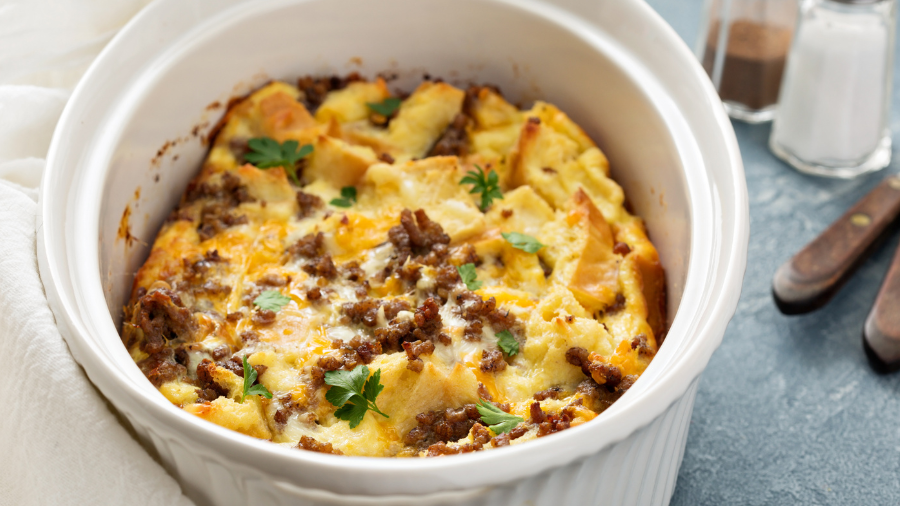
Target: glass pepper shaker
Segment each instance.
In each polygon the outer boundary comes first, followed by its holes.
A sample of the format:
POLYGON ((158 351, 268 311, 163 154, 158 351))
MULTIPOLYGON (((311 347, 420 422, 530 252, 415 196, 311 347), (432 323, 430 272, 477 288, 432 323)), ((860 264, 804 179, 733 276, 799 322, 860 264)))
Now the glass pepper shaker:
POLYGON ((889 124, 892 84, 896 0, 802 0, 800 8, 800 17, 782 85, 779 110, 774 122, 769 145, 774 154, 802 172, 831 177, 850 178, 883 168, 889 164, 891 156, 891 141, 889 124))
POLYGON ((797 12, 797 0, 707 0, 705 12, 707 16, 697 47, 697 54, 731 117, 752 123, 757 123, 771 120, 774 116, 786 58, 789 50, 797 12))

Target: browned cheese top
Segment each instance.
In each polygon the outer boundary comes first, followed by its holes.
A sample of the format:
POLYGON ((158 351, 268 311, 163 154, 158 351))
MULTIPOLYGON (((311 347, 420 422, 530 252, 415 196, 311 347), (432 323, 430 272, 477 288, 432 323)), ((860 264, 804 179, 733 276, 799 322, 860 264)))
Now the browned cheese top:
POLYGON ((198 417, 248 435, 303 450, 366 456, 434 456, 467 452, 526 442, 594 419, 632 384, 651 362, 665 328, 665 281, 656 250, 648 239, 641 219, 625 211, 623 189, 609 177, 608 160, 584 131, 555 106, 540 101, 524 112, 509 104, 494 87, 457 88, 443 82, 424 81, 387 117, 366 104, 380 104, 392 95, 384 81, 349 78, 301 78, 296 85, 274 81, 231 107, 201 170, 157 236, 148 260, 137 273, 122 338, 138 366, 168 400, 198 417), (357 427, 335 416, 336 407, 326 398, 328 372, 362 367, 381 372, 377 407, 389 417, 368 410, 357 427), (313 152, 295 164, 296 181, 281 167, 259 168, 250 163, 250 139, 263 138, 312 146, 313 152), (477 167, 496 174, 501 196, 483 210, 481 196, 460 180, 477 167), (486 401, 522 419, 511 431, 493 431, 474 405, 486 401), (244 357, 272 398, 244 394, 244 357), (523 233, 543 245, 536 253, 518 249, 502 234, 523 233), (263 293, 283 296, 283 306, 266 310, 255 303, 263 293), (356 188, 356 198, 343 207, 332 203, 346 186, 356 188), (477 279, 467 287, 458 269, 472 263, 477 279), (497 340, 511 334, 519 351, 503 350, 497 340))

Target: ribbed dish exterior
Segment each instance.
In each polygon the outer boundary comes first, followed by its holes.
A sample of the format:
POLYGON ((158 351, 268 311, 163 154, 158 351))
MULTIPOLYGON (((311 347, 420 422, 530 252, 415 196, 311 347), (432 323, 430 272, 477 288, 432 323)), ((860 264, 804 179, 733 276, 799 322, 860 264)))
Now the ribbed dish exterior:
POLYGON ((321 490, 305 489, 273 479, 253 469, 237 465, 234 461, 222 462, 201 447, 188 447, 184 438, 169 437, 156 427, 145 426, 136 418, 125 414, 143 441, 154 449, 166 467, 178 480, 187 494, 200 505, 232 506, 250 504, 320 506, 392 505, 427 506, 449 505, 470 506, 524 505, 533 506, 560 506, 572 504, 602 504, 608 506, 664 506, 669 504, 683 456, 699 378, 696 378, 683 396, 646 427, 601 452, 543 474, 500 486, 416 496, 358 496, 340 495, 321 490))

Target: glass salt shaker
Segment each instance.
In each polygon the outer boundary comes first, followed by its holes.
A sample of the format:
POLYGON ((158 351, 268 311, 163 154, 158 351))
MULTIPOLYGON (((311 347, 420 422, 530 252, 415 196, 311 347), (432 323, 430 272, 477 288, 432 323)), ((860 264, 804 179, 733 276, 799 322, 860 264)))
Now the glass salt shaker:
POLYGON ((896 0, 802 0, 799 19, 782 86, 779 111, 773 125, 769 145, 774 154, 802 172, 831 177, 850 178, 884 168, 889 164, 891 156, 891 141, 889 125, 892 84, 896 0))
POLYGON ((705 10, 707 17, 697 45, 697 55, 712 81, 730 116, 751 123, 757 123, 771 120, 775 115, 785 62, 790 46, 797 13, 797 0, 707 0, 705 10))

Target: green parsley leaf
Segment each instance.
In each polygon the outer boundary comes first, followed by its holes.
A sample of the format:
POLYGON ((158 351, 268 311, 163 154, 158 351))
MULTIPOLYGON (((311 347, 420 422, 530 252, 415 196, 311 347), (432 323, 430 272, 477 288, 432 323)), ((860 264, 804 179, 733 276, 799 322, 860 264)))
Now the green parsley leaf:
POLYGON ((267 398, 271 399, 272 395, 265 386, 260 384, 252 385, 256 380, 258 375, 255 369, 251 367, 245 354, 242 358, 244 376, 243 387, 243 392, 240 403, 242 403, 247 396, 254 395, 261 395, 267 398))
POLYGON ((518 342, 509 330, 504 330, 496 334, 498 340, 498 345, 502 350, 505 353, 509 356, 515 356, 519 351, 519 344, 518 342))
POLYGON ((351 186, 341 188, 341 198, 335 198, 330 201, 330 204, 339 207, 349 208, 352 204, 357 202, 357 191, 355 187, 351 186))
POLYGON ((326 372, 326 384, 339 388, 342 390, 330 389, 326 396, 331 403, 337 406, 341 406, 353 395, 361 395, 369 373, 368 366, 362 365, 350 371, 344 370, 338 370, 326 372))
POLYGON ((386 418, 390 418, 382 412, 380 410, 375 403, 376 398, 384 390, 384 385, 380 384, 380 368, 366 381, 363 393, 364 398, 371 403, 371 409, 386 418))
POLYGON ((380 368, 370 378, 368 366, 360 365, 350 371, 340 370, 325 372, 325 383, 331 386, 325 396, 330 403, 339 408, 335 412, 335 416, 339 419, 349 421, 351 430, 360 424, 367 410, 371 410, 387 418, 390 418, 377 407, 375 400, 384 388, 380 383, 380 368))
POLYGON ((259 295, 252 303, 261 309, 271 310, 276 312, 291 301, 290 297, 283 295, 278 290, 266 290, 259 295))
POLYGON ((475 164, 477 171, 468 171, 466 176, 461 180, 459 184, 473 184, 470 194, 481 193, 481 203, 480 208, 484 213, 495 199, 503 199, 503 195, 499 187, 499 179, 497 173, 492 170, 486 174, 480 166, 475 164))
POLYGON ((264 385, 257 384, 250 387, 247 391, 247 395, 262 395, 266 397, 271 399, 272 395, 264 385))
POLYGON ((385 117, 391 116, 400 106, 402 102, 400 98, 390 97, 379 103, 367 103, 367 105, 372 111, 385 117))
POLYGON ((474 291, 479 289, 483 283, 477 280, 477 274, 475 265, 472 263, 468 263, 457 267, 458 272, 463 281, 466 285, 467 289, 474 291))
POLYGON ((366 400, 357 395, 352 396, 353 402, 347 402, 341 407, 334 412, 337 419, 348 421, 351 429, 356 428, 362 421, 365 414, 369 409, 366 400))
POLYGON ((482 398, 476 406, 478 411, 481 416, 482 420, 491 430, 497 434, 507 433, 518 425, 519 423, 524 422, 523 418, 505 412, 493 404, 485 402, 482 398))
POLYGON ((298 149, 299 143, 294 140, 288 140, 280 144, 274 139, 267 137, 251 138, 247 143, 251 151, 244 155, 244 159, 260 169, 266 169, 276 167, 282 167, 293 182, 299 185, 299 179, 296 172, 296 162, 313 152, 313 145, 307 144, 298 149))
POLYGON ((515 232, 505 233, 500 233, 513 247, 524 251, 528 253, 535 253, 545 246, 545 245, 541 243, 535 238, 526 234, 515 232))

